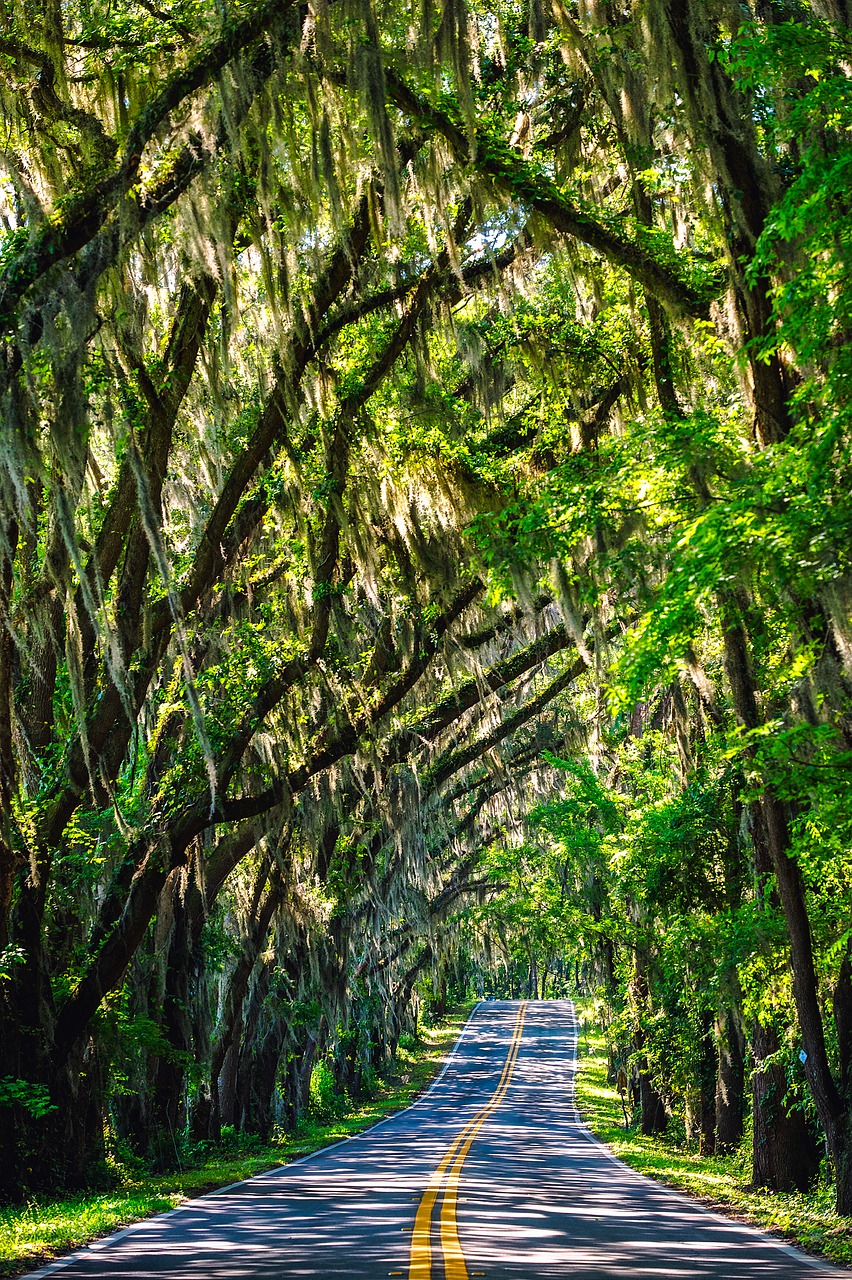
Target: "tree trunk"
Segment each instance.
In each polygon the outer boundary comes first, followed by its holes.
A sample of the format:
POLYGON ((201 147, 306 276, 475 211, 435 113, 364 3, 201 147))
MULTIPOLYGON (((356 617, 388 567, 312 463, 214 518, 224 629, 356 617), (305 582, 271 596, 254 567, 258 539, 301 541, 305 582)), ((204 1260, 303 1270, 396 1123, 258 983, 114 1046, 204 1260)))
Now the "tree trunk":
POLYGON ((752 1078, 753 1124, 752 1179, 754 1185, 778 1191, 805 1191, 818 1172, 820 1157, 817 1145, 800 1108, 790 1109, 791 1099, 787 1102, 788 1084, 783 1067, 778 1064, 763 1065, 765 1058, 778 1051, 779 1043, 774 1027, 765 1028, 757 1024, 753 1032, 753 1049, 755 1068, 752 1078))
MULTIPOLYGON (((667 1129, 668 1118, 663 1100, 653 1084, 648 1073, 645 1059, 643 1055, 639 1060, 639 1085, 641 1130, 644 1135, 649 1136, 663 1132, 667 1129)), ((645 1047, 645 1038, 640 1019, 648 999, 648 986, 645 968, 646 961, 641 952, 637 949, 634 953, 634 975, 631 985, 637 1020, 635 1025, 633 1038, 634 1052, 638 1055, 642 1055, 645 1047)))
POLYGON ((185 1094, 186 1064, 192 1051, 190 974, 192 961, 189 923, 179 884, 171 877, 163 893, 163 898, 169 897, 167 911, 173 921, 168 948, 160 1018, 160 1026, 168 1048, 157 1056, 154 1064, 149 1146, 157 1168, 170 1168, 178 1157, 178 1135, 185 1125, 185 1094))
POLYGON ((43 1056, 21 1057, 20 1049, 28 1043, 27 1037, 8 1036, 5 1051, 0 1058, 0 1074, 43 1090, 42 1096, 52 1109, 41 1115, 20 1104, 0 1107, 0 1136, 3 1156, 0 1160, 0 1201, 20 1202, 31 1192, 54 1194, 58 1191, 78 1191, 97 1180, 96 1168, 104 1160, 104 1089, 100 1057, 91 1038, 78 1046, 73 1057, 56 1070, 43 1056))
POLYGON ((268 997, 273 977, 273 967, 268 962, 259 973, 251 991, 240 1044, 236 1088, 237 1122, 240 1132, 256 1134, 267 1142, 271 1131, 273 1101, 279 1065, 288 1033, 287 1025, 277 1009, 269 1007, 268 997))
POLYGON ((241 1032, 241 1018, 240 1025, 226 1052, 217 1082, 218 1092, 218 1114, 220 1126, 236 1127, 237 1119, 237 1088, 238 1056, 237 1041, 241 1032))
POLYGON ((10 819, 13 799, 16 791, 16 764, 14 751, 13 714, 13 679, 15 651, 11 630, 5 622, 10 613, 13 577, 13 563, 18 541, 18 522, 12 519, 6 525, 0 538, 4 551, 0 553, 0 952, 8 942, 8 919, 12 901, 15 874, 21 860, 13 848, 10 819))
POLYGON ((324 1026, 321 1026, 320 1033, 316 1038, 309 1036, 301 1053, 296 1059, 298 1088, 296 1096, 297 1106, 295 1117, 296 1122, 308 1111, 310 1100, 310 1088, 313 1069, 322 1037, 324 1033, 324 1026))
MULTIPOLYGON (((848 945, 841 964, 833 996, 833 1013, 838 1045, 840 1095, 848 1101, 852 1096, 852 946, 848 945)), ((835 1170, 837 1182, 837 1209, 839 1213, 852 1216, 852 1137, 850 1116, 852 1108, 847 1105, 846 1117, 838 1117, 837 1124, 839 1130, 830 1145, 835 1161, 835 1170)))
POLYGON ((668 1118, 663 1100, 653 1084, 647 1072, 639 1071, 639 1086, 641 1125, 641 1130, 644 1135, 651 1136, 665 1132, 668 1122, 668 1118))
POLYGON ((697 1132, 700 1156, 714 1155, 716 1147, 716 1087, 719 1061, 713 1031, 712 1017, 705 1013, 702 1017, 702 1031, 696 1084, 697 1124, 697 1132))
MULTIPOLYGON (((845 1215, 852 1214, 852 1115, 849 1095, 840 1091, 829 1066, 815 966, 809 916, 799 865, 789 853, 790 838, 787 811, 774 793, 767 787, 753 807, 756 838, 765 842, 775 879, 789 939, 793 992, 805 1056, 805 1072, 820 1121, 824 1129, 835 1174, 837 1211, 845 1215)), ((720 599, 726 667, 738 721, 747 729, 757 729, 761 722, 740 601, 725 595, 720 599)))
POLYGON ((742 1036, 735 1017, 730 1009, 721 1011, 717 1024, 718 1044, 718 1065, 715 1104, 716 1151, 720 1154, 730 1153, 737 1148, 743 1136, 745 1073, 745 1063, 742 1036))
POLYGON ((284 1027, 279 1024, 269 1029, 261 1044, 241 1054, 240 1069, 238 1078, 239 1130, 244 1133, 256 1134, 266 1143, 269 1139, 272 1127, 272 1108, 278 1070, 286 1034, 284 1027))
POLYGON ((776 352, 762 357, 758 343, 774 330, 769 282, 765 277, 749 278, 742 265, 751 259, 768 212, 777 196, 776 183, 758 145, 752 117, 720 61, 707 56, 716 35, 707 5, 698 0, 678 0, 663 7, 680 64, 679 87, 689 110, 696 149, 709 160, 726 229, 734 297, 742 331, 743 349, 748 357, 756 439, 765 446, 783 439, 789 430, 788 387, 784 368, 776 352))
POLYGON ((0 1199, 16 1201, 30 1192, 54 1192, 59 1189, 77 1190, 86 1184, 88 1170, 104 1158, 104 1089, 100 1059, 91 1036, 78 1041, 72 1053, 59 1057, 52 1046, 56 1012, 52 994, 47 950, 43 938, 44 895, 42 878, 48 872, 37 860, 27 879, 20 870, 17 902, 11 921, 11 936, 24 955, 23 963, 12 965, 8 978, 0 981, 0 1079, 7 1078, 30 1087, 30 1105, 0 1106, 0 1199))

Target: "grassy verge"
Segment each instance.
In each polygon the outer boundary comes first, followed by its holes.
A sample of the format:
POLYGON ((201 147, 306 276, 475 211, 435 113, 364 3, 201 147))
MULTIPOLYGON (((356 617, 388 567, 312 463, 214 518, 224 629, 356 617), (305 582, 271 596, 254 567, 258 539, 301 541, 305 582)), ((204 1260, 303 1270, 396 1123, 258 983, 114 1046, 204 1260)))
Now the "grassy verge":
POLYGON ((108 1193, 87 1193, 64 1199, 32 1199, 23 1207, 0 1208, 0 1277, 15 1276, 50 1261, 59 1255, 132 1222, 175 1207, 187 1199, 260 1173, 367 1129, 381 1119, 410 1105, 435 1077, 472 1007, 465 1005, 432 1029, 422 1031, 422 1040, 412 1048, 400 1051, 395 1074, 377 1088, 373 1098, 332 1119, 309 1118, 295 1131, 266 1146, 236 1137, 210 1153, 203 1162, 170 1174, 130 1174, 120 1169, 121 1185, 108 1193))
POLYGON ((649 1138, 632 1128, 626 1131, 617 1089, 607 1083, 606 1045, 603 1036, 591 1028, 581 1036, 576 1094, 578 1107, 588 1128, 630 1167, 660 1182, 686 1192, 714 1210, 751 1223, 807 1250, 841 1264, 852 1265, 852 1223, 833 1212, 833 1187, 821 1186, 809 1193, 777 1193, 750 1188, 748 1154, 744 1151, 727 1157, 701 1157, 664 1138, 649 1138))

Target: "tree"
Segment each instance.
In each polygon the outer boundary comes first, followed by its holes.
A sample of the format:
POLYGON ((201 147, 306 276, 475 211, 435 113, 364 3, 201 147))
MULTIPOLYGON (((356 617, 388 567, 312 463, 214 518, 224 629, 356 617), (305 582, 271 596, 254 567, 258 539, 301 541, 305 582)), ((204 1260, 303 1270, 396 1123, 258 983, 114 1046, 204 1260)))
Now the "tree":
POLYGON ((566 969, 571 929, 584 922, 584 965, 632 1024, 633 1050, 649 1103, 692 1108, 705 1147, 737 1141, 754 917, 772 917, 775 962, 788 944, 805 1073, 833 1157, 840 1211, 852 1212, 847 779, 849 756, 848 16, 837 8, 769 4, 736 17, 721 2, 523 9, 444 3, 412 23, 409 10, 253 4, 231 15, 197 0, 163 11, 141 4, 10 10, 0 42, 0 90, 7 122, 0 287, 3 404, 0 692, 0 1069, 6 1193, 86 1180, 110 1097, 114 1123, 151 1150, 179 1127, 215 1135, 223 1117, 266 1132, 278 1094, 296 1116, 318 1057, 351 1086, 395 1044, 421 975, 453 969, 477 899, 498 893, 509 979, 536 991, 566 969), (556 848, 512 847, 511 827, 561 789, 556 848), (510 884, 520 856, 531 859, 530 883, 510 884), (136 1103, 121 1084, 125 1066, 139 1078, 136 1103), (677 966, 685 938, 695 950, 688 972, 677 966))

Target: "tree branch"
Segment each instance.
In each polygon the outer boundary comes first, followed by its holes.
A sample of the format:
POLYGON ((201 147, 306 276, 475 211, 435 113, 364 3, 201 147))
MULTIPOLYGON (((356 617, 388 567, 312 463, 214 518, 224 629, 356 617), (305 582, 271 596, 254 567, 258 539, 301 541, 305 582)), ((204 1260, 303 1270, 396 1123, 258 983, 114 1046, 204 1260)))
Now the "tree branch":
MULTIPOLYGON (((642 245, 621 235, 570 201, 547 174, 502 142, 491 137, 485 127, 476 128, 471 141, 466 125, 454 116, 455 104, 444 99, 445 109, 440 109, 418 94, 393 70, 387 69, 386 76, 389 92, 396 104, 415 124, 438 131, 449 144, 458 162, 488 177, 504 193, 536 210, 558 231, 585 244, 625 270, 662 302, 675 316, 705 317, 711 299, 722 285, 715 277, 709 290, 689 283, 683 270, 663 264, 642 245)), ((702 266, 689 259, 683 263, 683 268, 702 266)))
POLYGON ((251 44, 263 36, 293 4, 293 0, 264 0, 255 10, 241 19, 225 21, 217 36, 175 73, 162 89, 147 102, 130 129, 121 159, 114 171, 68 201, 61 218, 47 221, 35 234, 27 245, 14 254, 0 273, 0 333, 9 333, 16 323, 19 305, 35 282, 47 271, 87 245, 104 225, 121 199, 136 184, 144 150, 162 124, 186 99, 213 80, 251 44))

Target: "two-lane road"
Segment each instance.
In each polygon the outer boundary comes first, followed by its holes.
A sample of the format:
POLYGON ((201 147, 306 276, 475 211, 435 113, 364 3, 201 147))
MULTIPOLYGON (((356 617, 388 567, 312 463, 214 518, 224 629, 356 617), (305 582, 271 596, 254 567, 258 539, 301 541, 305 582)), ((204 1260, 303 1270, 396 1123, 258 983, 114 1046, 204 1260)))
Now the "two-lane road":
POLYGON ((37 1274, 61 1271, 61 1280, 166 1277, 176 1280, 281 1280, 292 1277, 429 1280, 535 1280, 553 1277, 593 1280, 625 1276, 725 1280, 813 1280, 849 1274, 809 1259, 753 1230, 713 1215, 621 1166, 581 1127, 572 1101, 577 1029, 569 1001, 485 1003, 474 1012, 442 1077, 416 1105, 354 1139, 139 1224, 37 1274))

